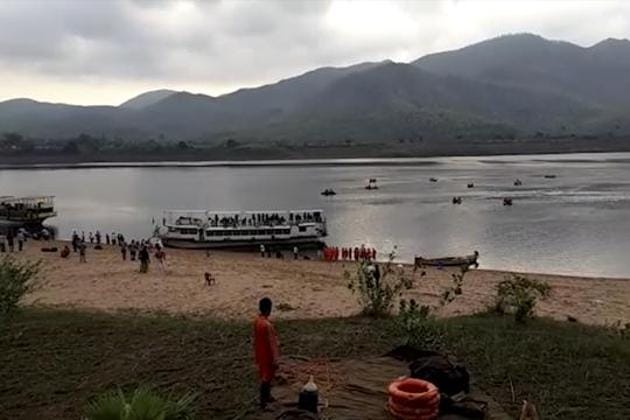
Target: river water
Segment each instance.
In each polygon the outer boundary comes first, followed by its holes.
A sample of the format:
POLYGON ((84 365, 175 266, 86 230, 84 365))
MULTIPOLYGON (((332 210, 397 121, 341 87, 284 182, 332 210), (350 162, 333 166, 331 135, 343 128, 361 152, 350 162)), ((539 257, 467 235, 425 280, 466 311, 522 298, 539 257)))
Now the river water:
POLYGON ((630 277, 630 153, 584 154, 404 159, 296 161, 289 165, 273 162, 229 164, 135 167, 92 167, 0 170, 0 195, 54 194, 59 215, 47 223, 58 227, 60 237, 68 237, 72 230, 122 232, 128 237, 147 237, 152 231, 151 219, 160 220, 161 209, 264 210, 301 209, 324 209, 328 218, 329 244, 343 246, 367 245, 375 247, 383 253, 397 246, 400 259, 410 261, 414 255, 437 256, 466 254, 479 250, 481 267, 578 275, 630 277), (364 189, 369 178, 377 178, 378 190, 364 189), (338 195, 324 198, 319 192, 332 187, 338 195), (502 197, 513 196, 514 206, 502 206, 502 197), (461 206, 450 203, 453 196, 462 196, 461 206), (523 182, 521 186, 512 185, 517 178, 523 182), (554 179, 545 178, 546 173, 556 175, 554 179), (474 188, 466 188, 472 181, 474 188))

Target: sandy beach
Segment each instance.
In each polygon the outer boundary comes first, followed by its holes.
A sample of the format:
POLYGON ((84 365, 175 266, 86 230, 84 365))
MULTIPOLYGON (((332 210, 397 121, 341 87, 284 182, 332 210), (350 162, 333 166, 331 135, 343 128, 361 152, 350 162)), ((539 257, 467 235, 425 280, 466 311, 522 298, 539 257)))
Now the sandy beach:
MULTIPOLYGON (((106 311, 144 311, 207 315, 233 319, 249 319, 255 311, 258 299, 267 295, 274 300, 276 307, 275 316, 279 318, 310 318, 351 316, 361 311, 356 298, 349 290, 343 276, 344 270, 354 270, 354 263, 348 262, 329 263, 320 261, 267 258, 262 258, 257 254, 212 251, 209 257, 202 251, 167 249, 167 265, 162 269, 153 260, 148 274, 139 274, 137 262, 123 261, 117 247, 107 246, 102 250, 87 249, 87 263, 80 263, 78 254, 73 254, 67 259, 60 258, 59 253, 45 253, 40 250, 42 243, 30 241, 18 258, 43 261, 39 287, 27 300, 27 304, 106 311), (210 287, 204 283, 203 274, 210 271, 218 281, 210 287)), ((585 278, 536 274, 528 275, 547 281, 553 288, 551 298, 541 303, 537 309, 539 315, 562 319, 572 316, 586 324, 610 324, 618 321, 630 323, 630 281, 621 279, 585 278)), ((492 301, 497 283, 510 273, 480 269, 469 272, 465 278, 463 293, 451 304, 436 311, 439 317, 470 313, 481 310, 492 301)), ((437 305, 442 292, 450 283, 450 270, 429 269, 425 277, 416 279, 414 287, 405 293, 405 297, 415 299, 422 304, 437 305)), ((55 243, 60 249, 63 243, 55 243)))

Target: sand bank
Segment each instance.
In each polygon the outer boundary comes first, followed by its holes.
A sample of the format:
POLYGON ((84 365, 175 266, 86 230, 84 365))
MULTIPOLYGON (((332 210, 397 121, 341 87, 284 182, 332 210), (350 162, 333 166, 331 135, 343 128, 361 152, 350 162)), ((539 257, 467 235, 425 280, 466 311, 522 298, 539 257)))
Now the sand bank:
MULTIPOLYGON (((233 319, 249 319, 255 312, 258 299, 264 296, 272 297, 276 305, 275 317, 284 318, 312 318, 349 316, 358 313, 360 309, 356 297, 347 289, 343 274, 344 270, 354 270, 354 263, 332 263, 303 260, 263 258, 256 254, 223 252, 213 251, 208 258, 205 251, 167 249, 167 266, 163 270, 153 261, 148 274, 139 274, 137 262, 123 261, 117 247, 106 247, 102 251, 87 249, 87 263, 80 263, 78 255, 73 253, 68 259, 61 259, 58 253, 44 253, 40 251, 41 242, 30 242, 19 258, 42 260, 42 281, 37 291, 27 298, 27 304, 110 311, 131 310, 194 314, 204 314, 233 319), (208 270, 218 279, 216 284, 208 288, 202 276, 208 270)), ((630 281, 619 279, 587 278, 532 274, 530 275, 549 282, 553 288, 552 297, 538 306, 539 315, 563 319, 570 315, 585 323, 596 324, 609 324, 617 321, 630 322, 630 281)), ((436 313, 442 316, 471 313, 483 309, 493 298, 496 284, 507 276, 508 272, 475 270, 466 275, 463 293, 456 301, 436 313)), ((450 281, 450 271, 431 269, 405 296, 426 304, 437 305, 440 295, 450 281)))

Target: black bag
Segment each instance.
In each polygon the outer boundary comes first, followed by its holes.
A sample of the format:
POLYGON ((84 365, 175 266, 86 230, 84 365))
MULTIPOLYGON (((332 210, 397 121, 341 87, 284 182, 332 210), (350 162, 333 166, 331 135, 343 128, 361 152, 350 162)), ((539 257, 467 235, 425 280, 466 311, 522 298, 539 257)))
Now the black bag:
POLYGON ((439 389, 440 393, 452 396, 462 392, 469 393, 470 389, 470 377, 466 368, 453 362, 447 357, 438 353, 426 354, 427 352, 423 356, 410 363, 409 367, 412 378, 422 379, 432 383, 439 389))

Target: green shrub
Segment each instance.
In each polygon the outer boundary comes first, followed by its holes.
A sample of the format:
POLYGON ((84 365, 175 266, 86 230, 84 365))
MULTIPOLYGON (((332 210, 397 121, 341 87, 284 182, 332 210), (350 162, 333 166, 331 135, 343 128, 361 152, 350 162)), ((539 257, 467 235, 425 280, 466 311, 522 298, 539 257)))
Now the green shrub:
POLYGON ((494 306, 495 311, 502 314, 509 313, 514 315, 516 321, 522 323, 533 316, 535 306, 539 298, 544 299, 550 295, 551 291, 550 285, 546 282, 513 274, 511 278, 507 278, 497 285, 497 294, 494 306))
POLYGON ((10 257, 5 257, 0 262, 0 322, 4 319, 9 318, 17 309, 21 300, 29 293, 32 292, 36 284, 36 278, 40 269, 40 263, 26 262, 19 262, 10 257))
POLYGON ((347 271, 344 272, 344 276, 348 282, 348 287, 353 293, 358 294, 360 303, 363 309, 363 313, 370 316, 379 317, 390 315, 396 298, 401 295, 402 291, 412 287, 414 278, 407 276, 402 266, 398 266, 394 263, 395 255, 395 250, 389 254, 388 261, 384 264, 379 264, 367 261, 362 261, 357 264, 357 269, 354 275, 347 271))
POLYGON ((432 350, 436 350, 440 348, 442 344, 444 333, 443 329, 436 324, 431 317, 431 308, 427 305, 419 305, 413 298, 408 302, 404 299, 400 301, 400 309, 394 323, 395 331, 398 336, 402 338, 403 344, 411 346, 419 349, 432 350))
POLYGON ((120 390, 105 393, 96 397, 93 401, 89 402, 85 410, 85 420, 190 420, 195 418, 193 407, 193 403, 196 397, 191 394, 187 394, 180 398, 165 398, 149 388, 143 386, 136 389, 133 393, 127 394, 120 390))
POLYGON ((456 297, 463 293, 463 284, 464 278, 469 269, 469 266, 460 266, 460 272, 451 274, 452 281, 452 285, 446 289, 444 291, 441 296, 440 303, 441 306, 444 306, 454 301, 456 297))

